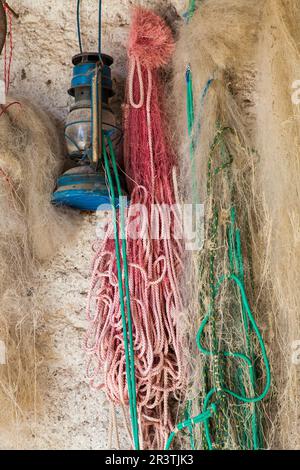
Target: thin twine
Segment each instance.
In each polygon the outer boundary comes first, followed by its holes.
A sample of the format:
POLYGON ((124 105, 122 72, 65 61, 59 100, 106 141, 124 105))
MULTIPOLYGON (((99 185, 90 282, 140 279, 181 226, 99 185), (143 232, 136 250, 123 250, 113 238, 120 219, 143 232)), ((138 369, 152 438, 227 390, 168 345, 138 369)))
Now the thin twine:
POLYGON ((115 434, 116 449, 120 451, 120 440, 117 417, 116 408, 113 402, 110 402, 110 415, 108 433, 108 450, 111 450, 113 447, 113 435, 115 434))
POLYGON ((11 186, 12 186, 12 182, 10 177, 0 166, 0 176, 11 186))
POLYGON ((22 108, 22 106, 20 102, 18 101, 14 101, 3 107, 2 108, 1 112, 0 113, 0 117, 5 114, 10 107, 17 104, 22 108))
MULTIPOLYGON (((1 176, 6 183, 7 183, 12 194, 24 208, 24 204, 17 191, 14 185, 12 178, 0 167, 0 178, 1 176)), ((16 207, 15 202, 13 198, 13 203, 16 209, 16 207)))
POLYGON ((126 297, 123 286, 122 275, 122 267, 118 228, 116 211, 115 192, 106 149, 106 145, 104 141, 105 135, 103 132, 103 151, 106 174, 108 178, 110 187, 113 213, 114 235, 117 265, 120 303, 122 314, 123 332, 127 377, 127 383, 132 423, 132 426, 135 449, 140 450, 137 412, 134 356, 133 335, 131 320, 131 311, 129 293, 128 271, 126 249, 126 239, 124 236, 124 215, 123 198, 121 198, 121 188, 117 170, 114 152, 110 139, 107 137, 111 158, 119 196, 119 201, 121 205, 121 222, 122 256, 125 279, 125 285, 126 297), (126 299, 127 318, 126 318, 124 298, 126 299))

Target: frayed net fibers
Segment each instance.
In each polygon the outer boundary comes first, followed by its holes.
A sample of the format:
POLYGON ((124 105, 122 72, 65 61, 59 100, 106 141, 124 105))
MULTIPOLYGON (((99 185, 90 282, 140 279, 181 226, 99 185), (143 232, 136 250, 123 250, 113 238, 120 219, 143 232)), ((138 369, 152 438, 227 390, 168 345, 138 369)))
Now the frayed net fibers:
POLYGON ((5 351, 4 364, 0 366, 0 421, 7 423, 23 420, 26 412, 35 412, 39 404, 38 370, 46 350, 46 337, 39 328, 41 318, 47 309, 38 293, 39 278, 38 273, 39 267, 53 256, 62 244, 66 243, 75 227, 75 220, 69 215, 51 205, 51 195, 62 164, 62 155, 57 131, 45 114, 33 108, 28 102, 23 101, 4 108, 0 118, 0 204, 1 208, 0 231, 0 339, 5 351))

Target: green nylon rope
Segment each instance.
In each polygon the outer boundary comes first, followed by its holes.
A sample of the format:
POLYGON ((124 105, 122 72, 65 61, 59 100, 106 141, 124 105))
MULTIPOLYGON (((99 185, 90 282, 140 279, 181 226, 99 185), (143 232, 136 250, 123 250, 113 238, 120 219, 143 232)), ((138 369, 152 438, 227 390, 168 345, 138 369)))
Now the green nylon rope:
MULTIPOLYGON (((192 186, 193 204, 198 204, 198 182, 196 176, 196 170, 195 157, 193 137, 193 130, 195 117, 194 106, 193 86, 192 81, 192 76, 190 67, 188 65, 186 72, 186 87, 187 93, 186 97, 187 115, 188 134, 190 142, 189 150, 190 156, 191 167, 192 175, 192 186)), ((194 426, 192 422, 188 428, 189 430, 191 449, 194 450, 195 448, 194 430, 194 426)), ((191 402, 189 402, 185 411, 186 419, 191 419, 190 414, 191 402)), ((190 14, 190 8, 189 10, 189 16, 190 14)))
MULTIPOLYGON (((252 314, 247 298, 243 283, 240 280, 236 275, 232 274, 226 276, 222 276, 217 283, 216 290, 218 292, 222 285, 227 280, 231 280, 235 282, 239 289, 241 294, 243 304, 245 308, 251 324, 257 336, 261 349, 266 372, 266 384, 262 393, 257 396, 249 397, 241 395, 225 387, 218 389, 212 389, 207 396, 204 403, 204 410, 206 410, 212 395, 220 393, 225 393, 230 395, 243 403, 253 404, 263 400, 267 395, 271 386, 271 376, 270 367, 263 339, 252 314)), ((221 353, 225 357, 229 357, 245 361, 251 371, 253 371, 253 362, 245 354, 241 353, 225 351, 221 352, 207 350, 202 345, 201 338, 204 333, 204 330, 211 317, 211 311, 206 316, 201 325, 197 335, 197 343, 199 350, 205 355, 218 357, 221 353)), ((206 438, 210 451, 213 448, 208 423, 205 423, 206 438)))
MULTIPOLYGON (((235 268, 239 278, 244 285, 245 274, 244 271, 244 266, 242 254, 240 230, 236 230, 234 235, 234 229, 236 216, 234 208, 231 209, 231 223, 228 231, 229 241, 229 246, 228 255, 232 273, 235 268), (236 246, 235 247, 234 238, 236 242, 236 246)), ((247 353, 253 361, 253 349, 250 338, 251 328, 248 317, 243 303, 242 311, 244 328, 246 337, 246 341, 247 353)), ((255 451, 259 449, 259 436, 257 421, 257 414, 255 405, 254 404, 252 415, 252 425, 253 445, 255 451)), ((255 371, 252 366, 249 370, 250 381, 253 393, 255 390, 255 386, 256 382, 255 371)))
POLYGON ((198 204, 198 193, 199 195, 198 187, 198 183, 196 175, 197 174, 196 169, 195 154, 195 150, 193 138, 193 130, 195 118, 194 105, 193 86, 191 70, 188 65, 186 72, 187 98, 186 96, 187 110, 187 115, 188 133, 190 141, 189 151, 190 155, 191 166, 192 178, 192 186, 193 204, 198 204))
MULTIPOLYGON (((255 403, 264 399, 268 393, 271 385, 271 376, 270 367, 263 339, 255 321, 248 302, 247 297, 243 283, 240 280, 235 274, 221 276, 216 286, 216 290, 218 293, 223 283, 228 280, 235 282, 238 287, 239 288, 243 304, 246 310, 246 312, 254 331, 257 337, 261 348, 263 360, 266 371, 266 384, 263 392, 259 396, 247 397, 240 395, 226 388, 222 388, 222 391, 245 403, 255 403)), ((204 355, 213 356, 218 356, 222 354, 226 357, 230 357, 240 359, 245 361, 249 368, 253 369, 253 364, 252 360, 242 353, 226 351, 221 352, 208 350, 203 347, 201 342, 201 338, 204 332, 204 330, 211 317, 212 312, 209 311, 201 325, 197 335, 197 344, 199 349, 204 355)))
POLYGON ((135 383, 134 352, 134 346, 132 329, 131 310, 130 306, 129 285, 127 257, 126 250, 125 225, 124 204, 114 151, 111 140, 103 134, 103 152, 105 169, 109 184, 113 217, 114 239, 115 243, 119 290, 124 344, 125 351, 126 371, 130 411, 135 449, 139 451, 139 431, 137 413, 136 388, 135 383), (106 148, 105 139, 107 139, 115 177, 117 185, 118 194, 120 203, 120 218, 121 232, 123 240, 122 245, 122 253, 123 259, 126 296, 127 317, 125 312, 124 291, 122 276, 122 268, 117 215, 115 190, 112 178, 108 155, 106 148))
MULTIPOLYGON (((129 277, 128 272, 127 247, 125 224, 125 212, 124 197, 122 197, 122 191, 116 161, 115 155, 112 142, 110 138, 111 137, 107 137, 113 169, 117 186, 118 193, 120 204, 120 224, 121 228, 122 250, 124 273, 125 286, 126 300, 127 316, 129 337, 130 348, 131 364, 131 385, 134 392, 132 395, 133 404, 134 418, 135 423, 137 423, 137 413, 136 390, 135 365, 134 356, 134 346, 132 322, 132 317, 130 299, 129 277)), ((137 434, 136 445, 138 447, 138 436, 137 434)))
POLYGON ((176 430, 171 433, 169 437, 166 445, 165 450, 169 450, 174 439, 177 433, 178 432, 190 427, 201 423, 206 422, 217 412, 217 408, 216 404, 212 404, 210 408, 210 410, 207 410, 193 418, 190 418, 177 425, 177 426, 176 430))

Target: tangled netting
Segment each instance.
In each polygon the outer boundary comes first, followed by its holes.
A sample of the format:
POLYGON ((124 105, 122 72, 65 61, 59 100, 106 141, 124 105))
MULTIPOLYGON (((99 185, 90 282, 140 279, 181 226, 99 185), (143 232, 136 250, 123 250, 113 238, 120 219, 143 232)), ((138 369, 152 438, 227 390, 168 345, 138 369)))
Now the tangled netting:
MULTIPOLYGON (((181 357, 181 346, 177 323, 182 306, 178 282, 182 268, 183 246, 175 232, 180 225, 172 181, 174 158, 165 130, 166 126, 161 106, 162 88, 157 69, 168 62, 174 48, 171 32, 162 20, 154 13, 138 8, 134 13, 128 53, 130 65, 124 118, 125 132, 125 151, 126 171, 131 192, 130 204, 126 221, 127 253, 129 273, 130 303, 131 303, 135 359, 136 388, 141 448, 163 449, 170 431, 173 427, 176 410, 175 402, 180 398, 184 385, 184 369, 181 357), (174 210, 166 212, 164 208, 172 206, 174 210)), ((86 345, 90 359, 88 373, 93 387, 103 387, 110 400, 117 404, 128 405, 129 399, 127 383, 123 333, 114 241, 111 236, 113 227, 109 227, 104 240, 97 243, 88 308, 88 318, 90 322, 86 345)))
MULTIPOLYGON (((256 189, 258 155, 253 150, 249 129, 253 119, 250 96, 255 76, 252 64, 263 2, 255 0, 210 0, 200 3, 196 12, 182 28, 174 57, 174 95, 176 111, 177 136, 181 155, 180 171, 182 192, 195 200, 199 199, 205 206, 204 244, 199 252, 194 251, 185 264, 184 273, 186 280, 182 294, 186 312, 183 318, 182 329, 186 334, 183 349, 188 364, 185 421, 178 424, 175 431, 189 429, 189 444, 183 431, 177 434, 176 446, 183 448, 220 450, 257 449, 267 446, 265 436, 269 419, 267 407, 271 381, 271 373, 267 355, 268 349, 267 336, 263 328, 267 319, 266 310, 271 307, 270 297, 260 272, 260 264, 263 258, 260 238, 262 214, 259 193, 256 189), (215 403, 216 409, 210 408, 215 403)), ((167 448, 175 437, 172 433, 167 448)))

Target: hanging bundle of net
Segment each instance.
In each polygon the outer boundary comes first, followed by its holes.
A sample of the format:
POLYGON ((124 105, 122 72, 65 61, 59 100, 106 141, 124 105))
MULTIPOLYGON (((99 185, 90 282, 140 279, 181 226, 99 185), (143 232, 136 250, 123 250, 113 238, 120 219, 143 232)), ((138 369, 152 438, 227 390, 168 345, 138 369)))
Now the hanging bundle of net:
POLYGON ((181 328, 186 332, 185 356, 189 366, 189 383, 184 414, 187 420, 178 427, 187 429, 187 436, 183 433, 178 445, 187 446, 187 437, 193 449, 257 449, 265 446, 264 431, 268 424, 261 403, 270 389, 270 370, 266 347, 257 324, 262 327, 266 320, 262 302, 268 302, 269 294, 267 289, 262 292, 261 275, 257 261, 259 253, 260 209, 255 190, 257 155, 252 149, 250 128, 252 121, 250 98, 255 82, 251 52, 257 39, 259 19, 263 2, 233 0, 200 2, 199 8, 182 28, 175 56, 174 99, 181 118, 176 114, 178 144, 181 150, 181 192, 186 200, 205 204, 205 224, 203 249, 190 254, 185 265, 186 280, 184 294, 185 314, 181 328), (205 419, 202 425, 195 425, 199 416, 209 411, 212 404, 216 406, 210 419, 205 419))
POLYGON ((41 318, 46 308, 38 294, 39 288, 38 270, 41 264, 52 258, 54 254, 67 239, 74 227, 66 216, 52 207, 50 201, 55 181, 61 165, 61 150, 56 130, 44 113, 36 110, 28 102, 8 100, 7 106, 0 106, 0 236, 0 335, 1 347, 0 384, 0 422, 5 423, 5 429, 9 430, 9 424, 14 422, 21 424, 27 412, 37 412, 39 402, 38 397, 39 393, 38 372, 47 343, 39 328, 41 318))
MULTIPOLYGON (((159 68, 167 64, 174 49, 174 44, 171 32, 162 19, 152 12, 139 8, 134 11, 128 51, 129 63, 126 104, 124 110, 125 144, 125 167, 131 193, 125 228, 127 249, 126 257, 119 260, 116 254, 116 240, 110 239, 110 229, 102 243, 97 244, 88 312, 90 327, 87 337, 87 350, 90 356, 89 373, 93 386, 103 386, 109 399, 117 405, 130 406, 132 421, 138 422, 141 449, 163 449, 168 436, 174 425, 177 407, 176 402, 180 399, 184 386, 184 371, 179 331, 177 326, 182 304, 179 289, 179 277, 182 271, 183 248, 180 239, 175 236, 178 214, 173 207, 176 203, 172 177, 175 160, 168 136, 168 129, 163 110, 163 97, 164 87, 159 74, 159 68), (124 316, 122 302, 130 308, 129 335, 132 340, 131 357, 134 353, 134 367, 128 372, 127 340, 124 336, 124 316), (120 282, 118 267, 121 261, 128 264, 128 272, 120 282), (126 302, 120 296, 123 282, 125 293, 127 280, 126 302), (132 400, 136 401, 136 410, 131 408, 132 400)), ((114 158, 110 147, 110 159, 114 158)))

